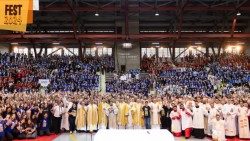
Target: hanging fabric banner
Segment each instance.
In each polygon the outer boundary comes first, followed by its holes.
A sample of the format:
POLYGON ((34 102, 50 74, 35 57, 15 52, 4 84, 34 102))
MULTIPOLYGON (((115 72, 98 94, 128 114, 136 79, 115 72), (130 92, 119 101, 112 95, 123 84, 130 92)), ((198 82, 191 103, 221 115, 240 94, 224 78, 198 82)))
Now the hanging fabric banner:
POLYGON ((39 11, 39 0, 33 0, 33 10, 35 11, 39 11))
POLYGON ((33 22, 33 0, 28 0, 30 1, 29 4, 28 15, 27 20, 27 24, 32 24, 33 22))
POLYGON ((26 31, 27 22, 28 20, 28 16, 29 6, 30 0, 2 0, 0 4, 0 29, 10 30, 17 31, 26 31))

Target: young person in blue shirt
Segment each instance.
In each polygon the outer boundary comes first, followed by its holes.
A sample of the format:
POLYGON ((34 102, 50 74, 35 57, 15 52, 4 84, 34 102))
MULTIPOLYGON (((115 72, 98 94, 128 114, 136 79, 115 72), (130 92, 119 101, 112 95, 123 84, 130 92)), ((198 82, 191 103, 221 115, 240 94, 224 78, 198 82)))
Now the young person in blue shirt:
POLYGON ((38 124, 38 127, 39 133, 37 134, 42 135, 50 135, 49 124, 50 121, 49 120, 48 113, 43 113, 43 116, 40 120, 38 124))

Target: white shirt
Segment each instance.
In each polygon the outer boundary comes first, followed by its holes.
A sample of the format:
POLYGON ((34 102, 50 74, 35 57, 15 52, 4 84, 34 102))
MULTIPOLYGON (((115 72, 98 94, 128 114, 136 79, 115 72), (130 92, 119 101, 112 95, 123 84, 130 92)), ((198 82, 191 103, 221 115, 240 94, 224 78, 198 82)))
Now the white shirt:
POLYGON ((198 108, 194 107, 193 110, 193 128, 200 129, 204 129, 204 116, 207 115, 207 111, 203 108, 201 107, 198 108))
POLYGON ((62 110, 60 106, 58 105, 53 107, 54 117, 60 117, 61 116, 61 112, 62 110))

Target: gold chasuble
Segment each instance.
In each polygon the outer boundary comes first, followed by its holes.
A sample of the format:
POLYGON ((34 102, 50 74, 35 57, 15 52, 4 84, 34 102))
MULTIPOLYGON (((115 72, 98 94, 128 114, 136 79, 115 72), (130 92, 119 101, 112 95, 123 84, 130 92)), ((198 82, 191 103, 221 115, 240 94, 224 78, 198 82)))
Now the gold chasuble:
POLYGON ((134 108, 133 121, 133 125, 136 126, 142 127, 144 124, 143 113, 142 109, 142 105, 139 103, 135 103, 134 108))
POLYGON ((89 104, 91 105, 88 105, 87 110, 87 130, 89 130, 91 132, 95 130, 97 130, 98 118, 98 110, 97 105, 93 104, 89 104))
POLYGON ((128 122, 129 107, 127 103, 123 102, 124 103, 119 103, 119 105, 118 110, 119 108, 118 117, 118 124, 122 126, 126 126, 128 122))
POLYGON ((80 129, 85 128, 86 131, 86 111, 84 107, 80 105, 79 107, 78 105, 77 111, 75 123, 77 128, 77 130, 82 130, 80 129))
POLYGON ((107 117, 105 113, 105 109, 107 108, 107 104, 102 102, 98 104, 98 120, 99 118, 98 124, 98 128, 105 129, 107 126, 107 117))

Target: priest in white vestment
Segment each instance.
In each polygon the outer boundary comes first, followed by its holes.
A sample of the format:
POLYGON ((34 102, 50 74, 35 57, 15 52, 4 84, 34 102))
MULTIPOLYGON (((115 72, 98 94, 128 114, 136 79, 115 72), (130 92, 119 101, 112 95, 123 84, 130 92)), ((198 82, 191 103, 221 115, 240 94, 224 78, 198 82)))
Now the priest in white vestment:
POLYGON ((195 104, 195 107, 193 107, 193 135, 195 138, 202 139, 205 137, 204 128, 204 116, 209 114, 207 112, 203 107, 200 107, 197 101, 195 104))
POLYGON ((250 139, 249 123, 248 119, 249 113, 248 107, 246 106, 248 106, 246 102, 243 106, 242 104, 240 108, 239 107, 238 116, 238 120, 239 124, 238 122, 239 130, 239 138, 242 139, 250 139))
POLYGON ((152 104, 151 102, 151 106, 150 104, 152 110, 151 123, 151 128, 154 129, 160 129, 160 115, 161 107, 159 106, 162 106, 158 104, 156 100, 156 98, 152 104))
POLYGON ((227 108, 226 106, 223 113, 226 124, 227 123, 225 128, 225 132, 226 136, 230 137, 231 138, 236 136, 237 127, 236 126, 236 120, 237 112, 235 107, 232 103, 232 101, 229 101, 229 104, 227 104, 227 108))
POLYGON ((69 110, 67 106, 68 106, 68 104, 66 105, 62 108, 62 117, 60 129, 62 130, 69 131, 69 118, 68 120, 69 115, 68 112, 69 110))
POLYGON ((207 134, 208 136, 212 136, 212 126, 214 119, 215 121, 217 110, 214 106, 214 103, 212 103, 211 102, 210 107, 208 110, 208 130, 207 134))
POLYGON ((117 129, 117 119, 118 109, 115 103, 111 103, 110 106, 109 104, 106 110, 106 114, 108 118, 108 125, 109 129, 117 129))
POLYGON ((133 102, 130 102, 128 106, 128 122, 126 126, 126 129, 133 129, 134 125, 133 127, 133 118, 134 110, 135 110, 133 106, 133 102))
POLYGON ((226 124, 224 120, 223 121, 220 115, 220 113, 219 115, 217 112, 216 117, 217 118, 213 119, 212 124, 212 139, 215 141, 226 141, 225 134, 225 124, 226 124))

